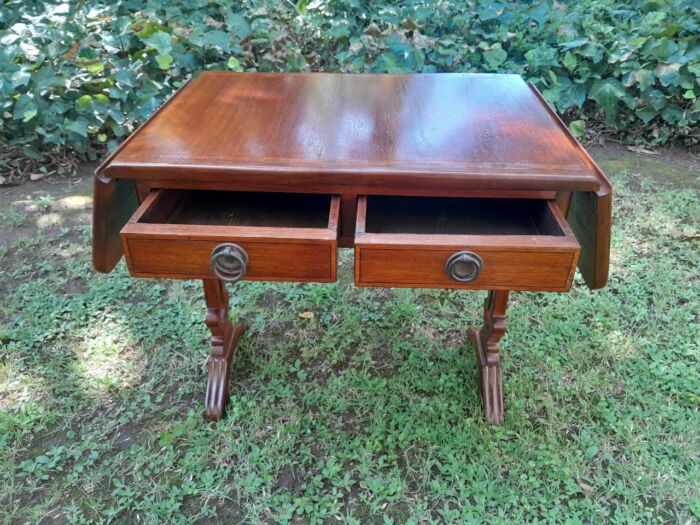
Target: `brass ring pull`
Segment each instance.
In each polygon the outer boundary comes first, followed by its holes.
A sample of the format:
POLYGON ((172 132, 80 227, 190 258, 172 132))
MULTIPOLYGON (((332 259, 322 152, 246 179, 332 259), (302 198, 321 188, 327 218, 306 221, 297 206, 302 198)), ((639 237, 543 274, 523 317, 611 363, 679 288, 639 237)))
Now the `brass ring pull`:
POLYGON ((445 272, 449 278, 462 283, 467 283, 472 282, 478 278, 483 269, 483 262, 480 256, 473 252, 469 251, 460 251, 450 256, 447 260, 445 266, 445 272))
POLYGON ((216 277, 226 282, 236 282, 242 279, 245 275, 249 260, 248 254, 241 246, 231 243, 222 243, 213 250, 211 257, 211 268, 216 277))

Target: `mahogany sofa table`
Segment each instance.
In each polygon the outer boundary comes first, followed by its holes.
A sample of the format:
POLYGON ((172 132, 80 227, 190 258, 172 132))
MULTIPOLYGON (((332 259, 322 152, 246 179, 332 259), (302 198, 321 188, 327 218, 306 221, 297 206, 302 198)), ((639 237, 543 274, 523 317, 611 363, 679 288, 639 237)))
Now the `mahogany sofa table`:
POLYGON ((611 185, 534 87, 515 75, 463 74, 386 75, 288 74, 206 72, 185 85, 97 168, 94 187, 93 258, 96 269, 109 273, 124 254, 132 276, 203 280, 207 311, 205 321, 212 334, 205 416, 213 421, 222 417, 227 402, 231 364, 237 341, 246 328, 229 320, 226 281, 251 280, 311 282, 335 282, 337 247, 355 248, 355 283, 359 286, 441 288, 488 290, 483 327, 468 332, 477 354, 486 421, 503 423, 504 413, 499 341, 505 332, 505 315, 509 291, 569 291, 577 264, 588 287, 601 288, 607 282, 611 217, 611 185))

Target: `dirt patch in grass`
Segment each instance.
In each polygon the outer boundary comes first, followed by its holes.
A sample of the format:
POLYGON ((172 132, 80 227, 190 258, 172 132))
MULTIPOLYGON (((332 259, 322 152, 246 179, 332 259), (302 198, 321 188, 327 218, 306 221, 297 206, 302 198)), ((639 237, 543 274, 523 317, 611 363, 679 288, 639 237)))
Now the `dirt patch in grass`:
POLYGON ((631 175, 639 175, 650 178, 663 185, 677 188, 700 187, 700 156, 689 151, 678 148, 667 148, 652 150, 653 154, 632 152, 625 146, 611 142, 607 142, 602 146, 590 146, 589 151, 594 159, 605 173, 627 172, 631 175))
POLYGON ((294 495, 298 494, 302 487, 304 482, 304 473, 294 465, 285 465, 279 472, 277 476, 276 485, 282 490, 294 495))
MULTIPOLYGON (((17 186, 0 187, 0 270, 10 259, 7 255, 24 246, 30 246, 47 241, 47 250, 37 251, 35 260, 45 259, 60 265, 64 260, 72 258, 77 250, 87 249, 84 231, 91 225, 92 201, 92 172, 95 164, 81 164, 75 176, 69 178, 54 176, 34 182, 26 182, 17 186)), ((83 285, 77 283, 66 288, 66 293, 72 293, 81 290, 83 285)), ((9 283, 0 283, 0 290, 9 283)))

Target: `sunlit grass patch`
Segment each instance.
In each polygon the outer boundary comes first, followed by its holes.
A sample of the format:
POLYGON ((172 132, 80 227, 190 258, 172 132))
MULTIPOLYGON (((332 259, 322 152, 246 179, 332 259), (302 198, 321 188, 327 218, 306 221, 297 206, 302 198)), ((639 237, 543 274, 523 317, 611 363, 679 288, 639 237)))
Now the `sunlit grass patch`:
POLYGON ((83 210, 91 208, 93 200, 91 196, 87 195, 71 195, 57 199, 51 208, 65 210, 83 210))
POLYGON ((140 371, 144 366, 141 354, 122 327, 110 319, 103 322, 98 322, 91 326, 88 333, 77 351, 75 368, 82 376, 82 383, 86 389, 93 389, 101 392, 124 388, 131 385, 138 379, 140 371))
POLYGON ((32 403, 40 401, 46 398, 50 394, 41 378, 34 375, 24 369, 21 363, 16 360, 4 360, 0 365, 0 410, 9 412, 14 411, 24 411, 31 410, 32 403))

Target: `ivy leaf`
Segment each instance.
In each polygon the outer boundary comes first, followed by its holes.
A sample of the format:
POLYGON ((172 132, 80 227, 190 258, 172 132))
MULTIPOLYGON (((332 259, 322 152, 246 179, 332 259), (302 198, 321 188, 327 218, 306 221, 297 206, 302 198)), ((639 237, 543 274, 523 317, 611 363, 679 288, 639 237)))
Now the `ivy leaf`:
POLYGON ((36 109, 36 105, 31 97, 25 94, 20 96, 15 104, 12 116, 14 120, 25 120, 25 114, 29 113, 35 109, 36 109))
POLYGON ((499 2, 492 1, 490 2, 485 2, 483 6, 477 12, 480 20, 485 21, 492 20, 498 18, 503 13, 505 8, 504 5, 499 2))
POLYGON ((171 35, 163 31, 158 31, 151 36, 143 39, 144 43, 149 47, 156 50, 159 55, 165 55, 169 54, 172 49, 172 39, 171 35))
POLYGON ((64 128, 68 131, 75 133, 83 137, 87 137, 87 131, 89 123, 85 118, 79 118, 71 122, 67 120, 64 123, 64 128))
POLYGON ((656 78, 655 73, 647 69, 636 69, 628 74, 624 82, 625 86, 630 87, 635 84, 639 84, 639 90, 644 91, 653 84, 656 78))
POLYGON ((645 106, 645 107, 639 109, 634 113, 646 124, 653 120, 659 113, 653 107, 649 106, 645 106))
POLYGON ((525 15, 536 22, 541 26, 547 21, 551 9, 549 1, 542 0, 534 3, 525 11, 525 15))
POLYGON ((679 122, 683 116, 683 112, 678 106, 674 104, 675 105, 668 105, 662 110, 661 115, 662 119, 670 124, 675 124, 679 122))
POLYGON ((662 108, 666 106, 667 102, 666 96, 660 91, 656 89, 650 88, 643 93, 641 99, 647 102, 657 111, 661 110, 662 108))
POLYGON ((231 43, 229 34, 220 30, 212 30, 191 37, 190 40, 197 45, 204 47, 205 46, 214 46, 219 48, 225 52, 231 52, 231 43))
POLYGON ((38 108, 34 107, 34 108, 28 110, 23 113, 23 117, 22 122, 26 123, 33 119, 38 113, 38 108))
POLYGON ((125 69, 120 69, 112 75, 115 81, 124 86, 129 87, 136 87, 136 80, 134 75, 132 72, 125 69))
POLYGON ((31 82, 37 89, 41 90, 50 87, 60 87, 65 86, 66 80, 55 73, 53 66, 50 65, 42 67, 38 70, 32 73, 31 78, 31 82))
POLYGON ((124 114, 116 109, 109 109, 108 112, 108 116, 112 118, 116 123, 120 125, 124 123, 126 120, 126 118, 124 114))
POLYGON ((585 137, 586 131, 586 126, 584 120, 576 120, 569 123, 569 128, 573 135, 579 140, 585 137))
POLYGON ((237 36, 241 40, 246 38, 250 33, 250 25, 242 14, 238 13, 232 13, 226 18, 226 22, 231 33, 237 36))
POLYGON ((582 107, 586 99, 586 88, 584 84, 573 82, 566 77, 562 77, 559 81, 560 86, 560 93, 559 106, 563 109, 567 109, 573 106, 582 107))
POLYGON ((558 66, 557 53, 556 49, 545 47, 537 47, 539 48, 532 49, 525 53, 525 57, 529 65, 533 72, 547 69, 558 66))
POLYGON ((567 42, 559 43, 559 47, 566 50, 577 48, 589 43, 589 39, 584 37, 579 38, 567 42))
POLYGON ((83 66, 85 70, 93 74, 98 74, 104 71, 105 67, 104 64, 98 61, 88 61, 83 66))
POLYGON ((28 85, 31 76, 29 72, 22 70, 18 70, 10 76, 10 85, 16 89, 17 87, 24 86, 28 85))
POLYGON ((169 54, 160 54, 155 57, 155 59, 158 65, 161 70, 168 70, 173 62, 173 57, 169 54))
POLYGON ((373 66, 373 70, 378 71, 384 71, 390 73, 403 73, 421 70, 425 57, 421 50, 416 50, 410 45, 404 42, 396 35, 388 38, 389 50, 381 54, 379 58, 373 66))
POLYGON ((348 23, 341 23, 339 24, 334 24, 328 32, 328 35, 333 38, 339 40, 343 39, 347 39, 350 35, 350 29, 348 23))
POLYGON ((78 111, 86 111, 90 109, 92 97, 91 96, 86 94, 77 99, 75 104, 78 111))
POLYGON ((547 101, 552 105, 559 105, 561 94, 561 87, 558 85, 553 85, 553 86, 542 91, 542 94, 547 101))
POLYGON ((585 57, 590 58, 593 63, 598 64, 603 58, 603 54, 601 46, 592 43, 588 43, 581 47, 577 54, 585 57))
POLYGON ((234 57, 230 57, 227 63, 227 67, 232 70, 235 71, 242 71, 242 68, 238 59, 234 57))
POLYGON ((109 108, 109 98, 102 93, 96 93, 92 98, 92 105, 95 112, 101 113, 105 113, 109 108))
POLYGON ((508 56, 505 50, 501 49, 500 45, 497 45, 483 52, 484 59, 490 70, 496 70, 500 65, 504 63, 508 56))
POLYGON ((648 41, 643 50, 660 61, 667 61, 678 49, 678 44, 667 38, 662 38, 660 39, 648 41))
POLYGON ((379 65, 388 73, 398 74, 407 72, 407 70, 400 66, 394 54, 389 52, 386 52, 381 54, 379 58, 375 64, 379 65))
POLYGON ((574 71, 574 68, 575 70, 577 64, 577 60, 575 56, 571 52, 567 51, 565 55, 563 60, 563 64, 566 69, 570 71, 574 71))
POLYGON ((679 85, 681 81, 680 71, 681 64, 678 63, 674 64, 661 64, 661 63, 656 66, 656 75, 660 82, 665 87, 671 85, 675 86, 679 85))
POLYGON ((612 121, 617 114, 617 103, 626 95, 624 87, 619 80, 613 79, 596 81, 591 87, 589 93, 590 97, 603 107, 607 121, 612 121))

